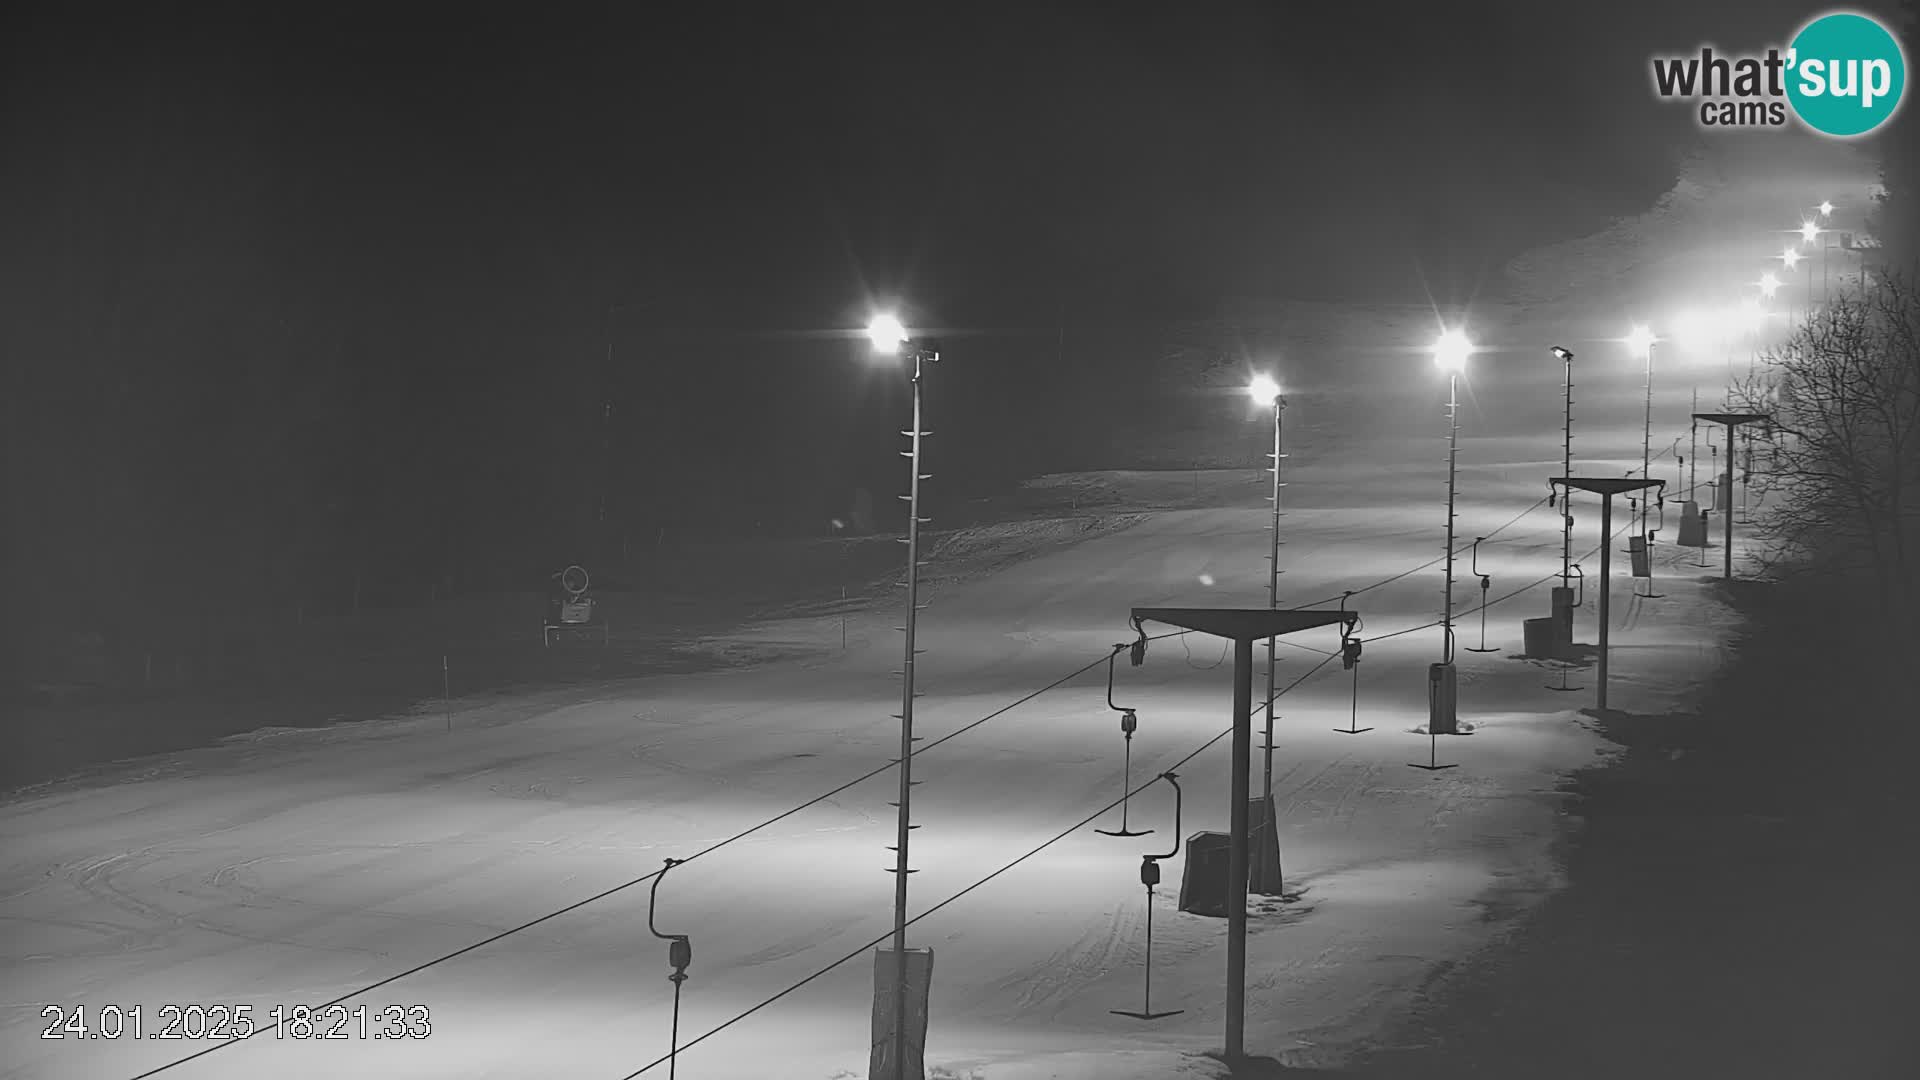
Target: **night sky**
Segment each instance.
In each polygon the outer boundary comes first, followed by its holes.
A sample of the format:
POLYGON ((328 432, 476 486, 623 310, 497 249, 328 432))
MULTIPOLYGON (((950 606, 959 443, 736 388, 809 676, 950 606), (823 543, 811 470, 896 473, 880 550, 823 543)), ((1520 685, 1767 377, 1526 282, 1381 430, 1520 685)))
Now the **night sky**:
POLYGON ((933 420, 951 423, 946 491, 984 490, 1083 459, 1175 323, 1203 321, 1236 296, 1466 305, 1513 254, 1643 209, 1670 186, 1693 119, 1651 99, 1645 76, 1650 51, 1774 41, 1809 11, 1784 3, 1514 4, 1451 5, 1137 4, 701 5, 698 14, 651 5, 11 5, 0 38, 4 110, 4 304, 12 553, 32 592, 109 595, 152 608, 198 592, 212 567, 274 603, 312 595, 356 566, 467 577, 547 571, 621 535, 761 529, 817 532, 860 483, 891 495, 905 386, 843 335, 880 302, 964 345, 966 361, 947 364, 933 420), (608 526, 592 525, 601 488, 612 491, 608 526))

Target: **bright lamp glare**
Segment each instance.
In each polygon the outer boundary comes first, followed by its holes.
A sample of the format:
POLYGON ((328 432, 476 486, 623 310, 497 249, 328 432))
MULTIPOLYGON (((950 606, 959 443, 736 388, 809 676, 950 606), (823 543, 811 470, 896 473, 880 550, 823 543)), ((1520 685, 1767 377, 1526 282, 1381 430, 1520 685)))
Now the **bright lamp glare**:
POLYGON ((1820 213, 1823 217, 1830 216, 1834 208, 1830 201, 1823 201, 1818 208, 1820 213))
POLYGON ((875 350, 889 355, 896 354, 900 346, 907 341, 906 331, 897 317, 890 315, 875 316, 868 326, 867 334, 875 350))
POLYGON ((1247 389, 1249 394, 1256 403, 1263 407, 1271 407, 1278 399, 1281 393, 1281 389, 1278 383, 1267 374, 1258 374, 1250 382, 1247 389))
POLYGON ((1781 283, 1777 276, 1770 272, 1763 275, 1759 282, 1759 286, 1764 296, 1769 299, 1773 298, 1781 283))
POLYGON ((1441 334, 1432 347, 1434 361, 1437 367, 1444 371, 1459 372, 1465 369, 1467 360, 1473 349, 1473 345, 1462 331, 1455 329, 1447 329, 1441 334))
MULTIPOLYGON (((1680 313, 1672 319, 1672 331, 1674 338, 1683 349, 1700 349, 1710 347, 1714 342, 1715 328, 1711 319, 1700 311, 1689 310, 1680 313)), ((1631 348, 1633 340, 1630 335, 1628 342, 1631 348)))
POLYGON ((1783 250, 1782 259, 1787 270, 1791 271, 1795 267, 1802 257, 1799 252, 1790 247, 1783 250))
POLYGON ((1625 339, 1626 343, 1634 356, 1646 356, 1657 339, 1650 329, 1644 326, 1635 325, 1625 339))
POLYGON ((1799 232, 1803 242, 1811 244, 1816 240, 1821 231, 1815 223, 1808 221, 1801 226, 1799 232))
MULTIPOLYGON (((1682 350, 1701 350, 1715 346, 1720 329, 1712 315, 1703 311, 1683 311, 1672 318, 1672 335, 1682 350)), ((1628 334, 1625 341, 1637 357, 1642 351, 1634 345, 1634 336, 1628 334)), ((1651 341, 1654 335, 1647 331, 1647 340, 1651 341)))

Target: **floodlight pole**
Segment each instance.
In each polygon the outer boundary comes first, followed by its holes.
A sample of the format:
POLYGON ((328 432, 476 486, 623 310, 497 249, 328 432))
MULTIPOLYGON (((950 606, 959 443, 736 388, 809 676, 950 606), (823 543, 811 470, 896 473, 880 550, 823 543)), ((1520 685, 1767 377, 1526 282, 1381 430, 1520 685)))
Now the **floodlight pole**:
MULTIPOLYGON (((1273 407, 1273 464, 1271 526, 1269 565, 1269 609, 1278 610, 1278 593, 1281 502, 1281 490, 1284 485, 1281 477, 1284 398, 1276 395, 1273 407)), ((1272 798, 1272 781, 1275 717, 1277 637, 1267 639, 1265 720, 1263 764, 1263 796, 1272 798)))
MULTIPOLYGON (((1574 355, 1571 351, 1559 349, 1565 365, 1565 393, 1563 447, 1563 475, 1571 475, 1571 459, 1573 400, 1572 364, 1574 355)), ((1562 508, 1563 530, 1563 549, 1562 588, 1571 589, 1572 516, 1563 502, 1562 508)))
MULTIPOLYGON (((1655 344, 1649 343, 1646 350, 1645 381, 1645 416, 1643 428, 1643 462, 1642 479, 1650 479, 1650 440, 1653 393, 1653 372, 1655 344)), ((1640 502, 1640 515, 1639 530, 1643 538, 1646 536, 1647 500, 1643 498, 1640 502)), ((1649 575, 1651 575, 1652 554, 1649 544, 1648 553, 1649 575)))
POLYGON ((1453 609, 1452 594, 1453 590, 1456 502, 1456 471, 1458 447, 1458 433, 1457 394, 1458 372, 1449 372, 1449 416, 1450 424, 1448 454, 1448 498, 1447 505, 1443 626, 1443 664, 1454 663, 1454 633, 1452 619, 1453 609))
POLYGON ((909 450, 902 455, 910 458, 910 488, 904 499, 908 502, 906 591, 907 601, 904 630, 903 679, 900 737, 900 769, 898 786, 893 945, 897 962, 893 1025, 895 1080, 918 1080, 908 1075, 908 989, 906 939, 910 835, 913 826, 910 822, 913 728, 918 600, 919 527, 923 520, 919 512, 921 483, 922 437, 923 362, 939 360, 939 354, 908 345, 913 365, 911 381, 912 421, 909 450))

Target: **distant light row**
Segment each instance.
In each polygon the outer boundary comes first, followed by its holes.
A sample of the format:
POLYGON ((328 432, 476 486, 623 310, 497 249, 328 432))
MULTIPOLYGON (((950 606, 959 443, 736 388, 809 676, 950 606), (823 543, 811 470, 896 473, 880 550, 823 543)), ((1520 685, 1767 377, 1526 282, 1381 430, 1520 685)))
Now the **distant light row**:
MULTIPOLYGON (((1756 332, 1764 323, 1767 313, 1758 302, 1748 299, 1729 311, 1685 313, 1675 319, 1675 333, 1681 340, 1710 339, 1733 332, 1756 332)), ((1462 330, 1451 328, 1444 330, 1430 348, 1435 364, 1442 371, 1462 373, 1475 347, 1462 330)), ((906 329, 896 316, 885 314, 874 317, 866 330, 876 352, 894 356, 909 339, 906 329)), ((1281 387, 1269 376, 1260 373, 1248 384, 1248 393, 1261 407, 1270 407, 1281 397, 1281 387)), ((1623 341, 1635 356, 1645 356, 1660 340, 1648 326, 1635 325, 1623 341)), ((1766 299, 1773 299, 1782 282, 1769 271, 1757 283, 1766 299)), ((1798 232, 1803 242, 1810 245, 1825 231, 1812 221, 1803 222, 1798 232)), ((1789 245, 1780 256, 1787 270, 1792 270, 1803 256, 1789 245)), ((1822 218, 1830 217, 1835 206, 1824 199, 1817 209, 1822 218)))

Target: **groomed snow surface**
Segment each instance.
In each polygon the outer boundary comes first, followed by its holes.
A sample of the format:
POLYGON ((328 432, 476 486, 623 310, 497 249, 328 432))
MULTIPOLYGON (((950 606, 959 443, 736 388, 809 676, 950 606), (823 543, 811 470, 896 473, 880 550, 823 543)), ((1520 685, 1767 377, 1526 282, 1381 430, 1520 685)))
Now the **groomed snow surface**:
MULTIPOLYGON (((691 856, 889 762, 898 750, 898 604, 854 617, 843 652, 839 617, 760 624, 743 638, 818 646, 807 660, 457 705, 451 731, 440 711, 315 731, 277 730, 146 763, 116 780, 51 787, 0 808, 1 1076, 128 1079, 213 1046, 208 1040, 42 1039, 44 1006, 142 1008, 151 1034, 164 1006, 248 1006, 263 1027, 275 1007, 326 1003, 691 856)), ((1426 667, 1440 656, 1441 569, 1432 564, 1354 597, 1369 639, 1358 677, 1360 735, 1346 735, 1354 682, 1333 661, 1281 699, 1272 777, 1290 902, 1254 904, 1249 947, 1247 1050, 1294 1065, 1335 1065, 1370 1036, 1440 964, 1463 956, 1557 882, 1549 847, 1566 823, 1559 779, 1610 751, 1577 711, 1592 704, 1593 671, 1571 675, 1586 693, 1553 693, 1556 672, 1519 658, 1522 619, 1544 616, 1561 546, 1557 512, 1539 505, 1559 464, 1558 426, 1502 408, 1495 378, 1464 389, 1458 569, 1460 717, 1473 733, 1437 741, 1444 772, 1424 772, 1426 667), (1465 546, 1477 535, 1494 597, 1535 585, 1490 610, 1483 654, 1465 546)), ((1164 511, 984 576, 942 579, 922 620, 911 910, 926 912, 1106 805, 1122 791, 1120 731, 1106 703, 1103 666, 936 747, 928 744, 1107 654, 1135 605, 1265 606, 1267 537, 1256 475, 1198 474, 1227 508, 1164 511)), ((1149 1024, 1109 1012, 1140 1007, 1145 910, 1140 855, 1173 847, 1168 789, 1156 785, 1130 809, 1148 836, 1116 840, 1084 827, 915 924, 909 943, 935 949, 928 1060, 935 1077, 1218 1077, 1225 994, 1225 922, 1176 910, 1182 859, 1168 859, 1154 904, 1154 1006, 1186 1011, 1149 1024)), ((679 1033, 686 1044, 846 956, 852 959, 681 1053, 680 1074, 710 1080, 866 1076, 874 942, 891 927, 895 772, 887 771, 671 871, 659 891, 658 928, 693 940, 679 1033)), ((348 1007, 425 1006, 432 1034, 415 1040, 251 1038, 162 1072, 180 1078, 493 1077, 622 1080, 666 1053, 671 999, 666 943, 649 935, 646 881, 347 1000, 348 1007)), ((1392 438, 1334 438, 1290 461, 1281 601, 1320 602, 1434 562, 1443 547, 1445 386, 1420 359, 1410 368, 1354 365, 1352 394, 1327 396, 1318 422, 1338 431, 1349 407, 1392 438)), ((1615 556, 1612 706, 1652 715, 1677 704, 1713 672, 1726 622, 1689 550, 1662 547, 1658 599, 1639 600, 1615 556)), ((1144 667, 1119 666, 1116 700, 1139 710, 1132 777, 1148 779, 1227 729, 1232 689, 1223 642, 1193 635, 1154 642, 1144 667)), ((1619 477, 1640 464, 1638 374, 1584 375, 1578 471, 1619 477)), ((1227 828, 1227 739, 1182 766, 1186 833, 1227 828)), ((1575 549, 1591 580, 1575 636, 1593 642, 1598 505, 1580 498, 1575 549)), ((1331 628, 1300 634, 1279 650, 1282 685, 1307 674, 1338 642, 1331 628)), ((1661 391, 1656 449, 1683 432, 1688 389, 1680 377, 1661 391)), ((1551 418, 1559 371, 1529 361, 1539 378, 1510 383, 1551 418)), ((1712 199, 1691 189, 1660 212, 1678 214, 1712 199)), ((1103 475, 1109 493, 1146 479, 1103 475)), ((1560 318, 1543 300, 1529 323, 1560 318)))
MULTIPOLYGON (((524 701, 460 710, 450 733, 439 714, 315 731, 272 731, 176 759, 149 778, 45 793, 4 809, 7 1076, 130 1077, 209 1045, 192 1041, 41 1040, 40 1005, 144 1007, 150 1033, 162 1005, 309 1005, 325 1002, 681 859, 889 761, 897 747, 897 612, 879 610, 856 623, 848 650, 838 652, 839 619, 764 624, 757 637, 820 642, 819 659, 636 683, 542 710, 524 701)), ((1492 609, 1487 635, 1504 651, 1461 656, 1461 715, 1475 733, 1439 741, 1454 770, 1424 772, 1424 669, 1440 649, 1431 627, 1373 642, 1360 665, 1360 736, 1346 736, 1352 681, 1334 662, 1282 699, 1273 775, 1291 903, 1256 903, 1250 941, 1249 1050, 1294 1062, 1338 1060, 1440 962, 1475 947, 1499 912, 1555 884, 1547 849, 1560 819, 1557 777, 1605 750, 1574 713, 1589 697, 1544 690, 1551 673, 1518 659, 1519 619, 1545 613, 1544 586, 1492 609)), ((1084 828, 914 926, 911 943, 936 950, 929 1063, 962 1077, 1209 1075, 1194 1054, 1221 1045, 1225 923, 1176 911, 1181 859, 1168 860, 1155 911, 1155 1006, 1186 1011, 1150 1025, 1108 1013, 1140 1005, 1144 905, 1139 856, 1171 847, 1170 801, 1162 785, 1131 808, 1153 836, 1118 840, 1084 828)), ((891 771, 672 871, 660 892, 659 928, 693 938, 680 1030, 690 1040, 850 952, 855 959, 683 1053, 680 1066, 698 1077, 864 1076, 873 961, 861 948, 891 926, 891 771)), ((168 1071, 186 1077, 626 1076, 666 1051, 670 1000, 665 944, 647 934, 647 887, 641 884, 351 1000, 349 1006, 426 1005, 433 1032, 420 1041, 300 1041, 261 1034, 168 1071)), ((1105 654, 1134 604, 1260 605, 1264 598, 1264 513, 1240 509, 1172 512, 935 594, 923 620, 918 730, 935 739, 1105 654)), ((1100 667, 917 758, 911 907, 918 912, 978 881, 1119 795, 1122 745, 1100 667)), ((1401 502, 1397 482, 1304 466, 1292 482, 1357 504, 1288 511, 1282 600, 1307 603, 1411 569, 1437 555, 1434 500, 1401 502)), ((1120 665, 1117 700, 1140 711, 1133 776, 1147 779, 1226 728, 1231 698, 1222 642, 1193 636, 1156 641, 1143 668, 1120 665)), ((1618 585, 1615 702, 1650 712, 1709 669, 1712 612, 1691 578, 1669 578, 1664 599, 1636 602, 1618 585)), ((1555 570, 1559 543, 1535 481, 1504 483, 1474 468, 1460 532, 1478 535, 1521 516, 1480 553, 1499 595, 1555 570)), ((1370 637, 1431 622, 1438 603, 1436 566, 1357 597, 1370 637)), ((1186 832, 1226 828, 1227 740, 1182 767, 1186 832)), ((1304 674, 1337 644, 1330 628, 1281 648, 1282 683, 1304 674)), ((1461 645, 1477 645, 1477 616, 1462 620, 1461 645)))

